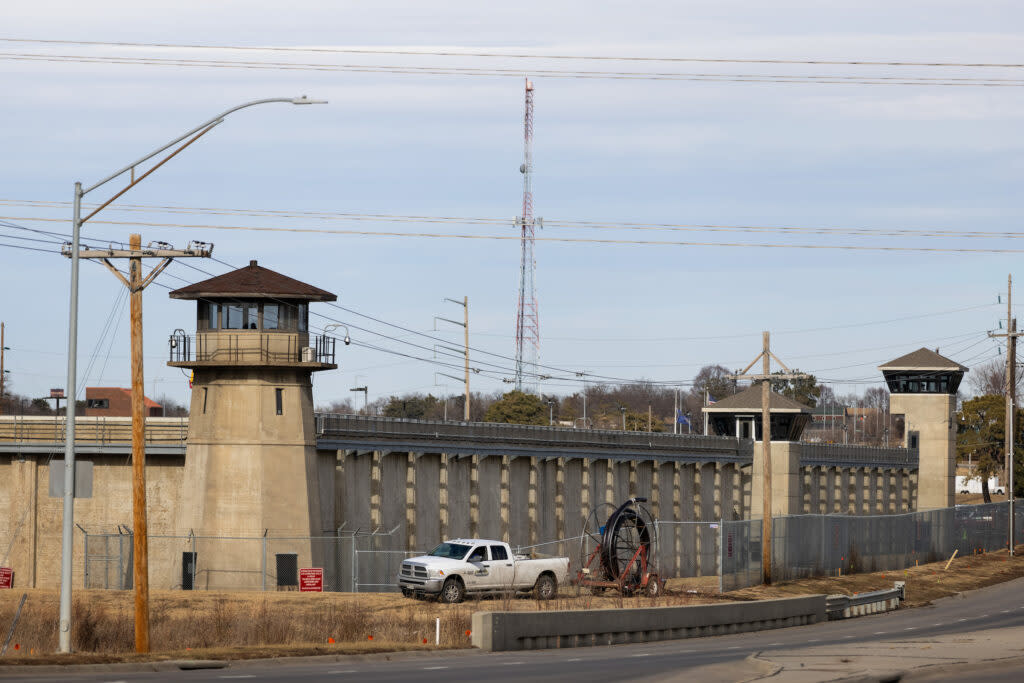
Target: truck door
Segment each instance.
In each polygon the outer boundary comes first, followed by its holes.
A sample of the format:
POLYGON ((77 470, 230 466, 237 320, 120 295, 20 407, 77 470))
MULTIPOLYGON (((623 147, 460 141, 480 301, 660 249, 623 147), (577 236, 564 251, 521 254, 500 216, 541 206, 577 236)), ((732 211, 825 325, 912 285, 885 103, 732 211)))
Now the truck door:
POLYGON ((509 555, 507 548, 502 545, 489 545, 490 555, 490 564, 489 568, 491 576, 492 585, 495 590, 506 591, 510 591, 514 589, 515 572, 514 561, 509 555))
POLYGON ((465 560, 472 567, 472 571, 463 574, 464 581, 468 590, 481 590, 490 586, 492 581, 490 573, 487 550, 487 546, 481 545, 474 547, 465 560))

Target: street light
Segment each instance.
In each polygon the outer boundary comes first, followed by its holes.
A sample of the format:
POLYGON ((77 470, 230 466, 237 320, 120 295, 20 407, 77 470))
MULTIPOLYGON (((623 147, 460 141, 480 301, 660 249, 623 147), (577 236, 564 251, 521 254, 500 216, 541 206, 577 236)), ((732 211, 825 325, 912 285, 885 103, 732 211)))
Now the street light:
POLYGON ((351 341, 350 335, 347 326, 342 324, 332 323, 325 326, 323 330, 325 334, 330 332, 340 327, 345 329, 345 335, 342 342, 346 345, 350 345, 351 341))
MULTIPOLYGON (((73 229, 71 251, 71 270, 68 347, 66 428, 62 533, 61 583, 59 618, 59 651, 66 653, 71 652, 71 604, 72 560, 74 516, 75 428, 77 384, 76 373, 78 326, 79 260, 81 226, 102 210, 202 136, 224 121, 225 117, 242 109, 266 103, 288 103, 298 105, 327 103, 304 96, 291 98, 274 98, 251 101, 229 109, 88 187, 83 189, 81 182, 75 182, 73 198, 73 229), (130 181, 127 185, 84 217, 80 216, 83 196, 130 172, 130 181), (183 143, 137 177, 135 173, 137 167, 178 144, 183 143)), ((136 582, 136 651, 148 653, 148 576, 141 576, 136 582), (145 620, 140 623, 140 606, 144 602, 145 620)))
POLYGON ((549 406, 549 426, 553 426, 553 410, 554 400, 548 400, 547 403, 549 406))
POLYGON ((367 405, 368 399, 368 385, 363 385, 365 386, 349 388, 351 392, 360 392, 364 393, 364 414, 368 414, 368 409, 367 405))

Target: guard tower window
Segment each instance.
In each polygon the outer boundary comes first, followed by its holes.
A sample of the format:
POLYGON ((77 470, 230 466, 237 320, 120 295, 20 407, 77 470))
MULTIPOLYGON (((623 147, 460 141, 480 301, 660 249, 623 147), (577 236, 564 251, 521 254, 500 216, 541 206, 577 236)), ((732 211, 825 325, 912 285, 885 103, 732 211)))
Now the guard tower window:
POLYGON ((262 328, 266 330, 276 330, 279 326, 279 308, 277 304, 263 304, 263 323, 262 328))
POLYGON ((208 302, 206 309, 206 327, 210 330, 217 330, 220 326, 220 303, 208 302))
POLYGON ((259 328, 259 309, 257 305, 253 304, 246 307, 247 313, 247 321, 246 328, 248 329, 255 330, 259 328))
POLYGON ((245 308, 241 305, 227 305, 225 308, 225 329, 244 329, 245 317, 245 308))
POLYGON ((308 303, 300 303, 298 306, 298 332, 306 332, 308 329, 308 303))
POLYGON ((276 415, 283 415, 283 388, 276 388, 275 391, 276 415))
POLYGON ((86 408, 90 409, 109 409, 109 399, 88 399, 86 408))

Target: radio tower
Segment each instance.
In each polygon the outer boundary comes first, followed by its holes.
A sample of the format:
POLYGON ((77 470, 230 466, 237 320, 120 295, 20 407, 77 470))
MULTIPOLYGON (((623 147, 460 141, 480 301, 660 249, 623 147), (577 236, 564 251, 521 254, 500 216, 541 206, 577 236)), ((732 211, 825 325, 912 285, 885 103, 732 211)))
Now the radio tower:
POLYGON ((533 102, 533 85, 527 77, 525 84, 524 149, 524 160, 520 170, 523 175, 523 192, 522 213, 518 221, 521 227, 521 255, 520 278, 516 325, 516 364, 515 385, 517 390, 538 395, 539 326, 538 307, 535 289, 535 279, 536 263, 534 253, 534 232, 536 224, 533 213, 532 176, 533 102))

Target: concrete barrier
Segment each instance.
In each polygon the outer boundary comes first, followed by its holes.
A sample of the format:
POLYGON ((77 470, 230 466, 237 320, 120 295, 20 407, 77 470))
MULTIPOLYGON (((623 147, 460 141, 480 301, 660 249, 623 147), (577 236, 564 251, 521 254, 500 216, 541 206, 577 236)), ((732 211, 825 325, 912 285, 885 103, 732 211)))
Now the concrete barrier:
POLYGON ((593 646, 655 641, 748 632, 823 622, 826 618, 826 598, 823 594, 798 598, 679 607, 531 612, 477 612, 472 615, 472 645, 484 650, 501 651, 593 646))
POLYGON ((900 601, 905 599, 905 582, 896 582, 894 588, 848 596, 840 594, 830 595, 826 597, 826 610, 829 620, 835 620, 870 615, 895 610, 899 608, 900 601))

